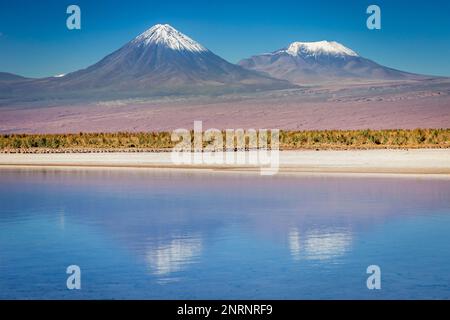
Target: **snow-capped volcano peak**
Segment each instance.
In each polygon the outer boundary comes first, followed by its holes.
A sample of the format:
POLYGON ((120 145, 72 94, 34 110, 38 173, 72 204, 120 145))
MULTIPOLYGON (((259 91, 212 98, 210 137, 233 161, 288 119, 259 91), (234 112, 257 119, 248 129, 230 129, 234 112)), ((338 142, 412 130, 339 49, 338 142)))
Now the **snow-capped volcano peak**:
POLYGON ((353 56, 357 58, 358 54, 352 50, 337 42, 333 41, 319 41, 315 42, 294 42, 290 44, 288 48, 283 51, 293 56, 301 55, 312 56, 324 55, 343 56, 353 56))
POLYGON ((155 25, 138 36, 132 41, 133 44, 141 46, 141 45, 148 46, 153 44, 166 46, 174 50, 182 51, 201 52, 208 51, 207 49, 198 43, 169 25, 167 24, 158 24, 155 25))

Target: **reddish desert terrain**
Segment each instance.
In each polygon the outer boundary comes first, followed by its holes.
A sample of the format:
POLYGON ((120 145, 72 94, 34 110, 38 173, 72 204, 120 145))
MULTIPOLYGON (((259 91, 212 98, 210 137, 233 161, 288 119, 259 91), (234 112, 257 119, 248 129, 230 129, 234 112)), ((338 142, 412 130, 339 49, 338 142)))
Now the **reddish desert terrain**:
POLYGON ((330 85, 235 96, 175 98, 158 98, 77 103, 60 105, 56 103, 3 103, 0 107, 0 133, 66 133, 81 132, 148 131, 168 131, 178 128, 192 128, 194 119, 203 121, 203 129, 216 128, 220 129, 233 128, 273 128, 297 130, 330 129, 346 129, 443 128, 450 128, 450 79, 434 79, 423 81, 394 82, 330 85))

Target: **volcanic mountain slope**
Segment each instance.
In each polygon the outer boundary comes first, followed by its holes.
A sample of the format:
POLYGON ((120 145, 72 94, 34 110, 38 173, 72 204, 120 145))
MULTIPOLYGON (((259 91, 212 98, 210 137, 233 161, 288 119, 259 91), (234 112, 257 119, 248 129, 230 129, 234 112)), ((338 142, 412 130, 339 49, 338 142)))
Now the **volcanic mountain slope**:
POLYGON ((285 79, 295 83, 315 83, 332 82, 338 80, 359 80, 363 79, 370 80, 417 80, 426 78, 427 77, 397 70, 380 65, 368 59, 362 57, 352 50, 337 42, 331 41, 319 41, 317 42, 295 42, 291 44, 286 48, 270 53, 253 56, 247 59, 241 60, 238 64, 247 69, 263 72, 269 75, 281 79, 285 79))
POLYGON ((4 72, 0 72, 0 82, 18 82, 22 81, 27 80, 27 78, 17 75, 10 73, 4 72))
POLYGON ((290 88, 295 86, 287 81, 275 79, 267 75, 245 69, 239 66, 228 62, 169 25, 158 24, 149 29, 119 49, 88 68, 59 77, 47 78, 33 81, 31 89, 29 81, 16 88, 18 92, 22 91, 60 95, 88 96, 93 94, 108 95, 120 94, 124 96, 136 94, 150 95, 154 94, 205 93, 245 91, 290 88))

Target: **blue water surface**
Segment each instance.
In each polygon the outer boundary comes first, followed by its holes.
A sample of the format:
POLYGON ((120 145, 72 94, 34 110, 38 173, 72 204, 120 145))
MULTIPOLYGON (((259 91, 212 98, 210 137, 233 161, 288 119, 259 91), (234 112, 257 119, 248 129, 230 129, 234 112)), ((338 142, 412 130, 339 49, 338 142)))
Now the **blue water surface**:
POLYGON ((0 169, 0 299, 321 299, 386 299, 450 298, 450 180, 421 177, 370 177, 319 175, 259 176, 255 174, 188 172, 184 171, 101 169, 0 169), (68 265, 78 265, 81 269, 81 290, 69 290, 66 285, 68 265), (381 290, 369 290, 366 285, 368 265, 378 265, 381 269, 381 290))

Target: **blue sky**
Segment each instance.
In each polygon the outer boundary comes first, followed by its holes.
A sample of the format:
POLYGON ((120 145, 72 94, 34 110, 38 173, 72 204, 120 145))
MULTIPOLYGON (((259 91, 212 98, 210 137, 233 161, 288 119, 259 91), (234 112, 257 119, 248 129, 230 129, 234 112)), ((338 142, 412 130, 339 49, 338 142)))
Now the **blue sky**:
POLYGON ((388 66, 412 72, 450 76, 450 0, 409 1, 405 0, 379 0, 375 1, 357 0, 338 1, 324 0, 269 1, 237 0, 222 1, 204 0, 178 1, 130 0, 126 1, 104 0, 87 1, 77 0, 46 0, 34 1, 16 0, 12 1, 0 0, 0 70, 33 77, 47 76, 70 72, 87 66, 98 61, 156 23, 168 23, 229 61, 234 62, 255 54, 274 51, 294 41, 334 40, 340 42, 366 57, 388 66), (366 7, 371 4, 380 5, 382 13, 382 30, 369 31, 366 27, 366 7), (71 4, 80 5, 82 13, 82 29, 69 31, 66 27, 66 7, 71 4))

